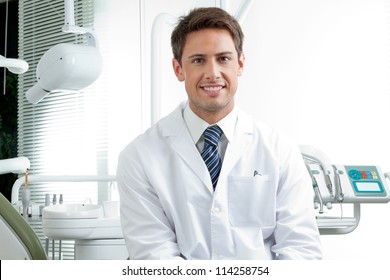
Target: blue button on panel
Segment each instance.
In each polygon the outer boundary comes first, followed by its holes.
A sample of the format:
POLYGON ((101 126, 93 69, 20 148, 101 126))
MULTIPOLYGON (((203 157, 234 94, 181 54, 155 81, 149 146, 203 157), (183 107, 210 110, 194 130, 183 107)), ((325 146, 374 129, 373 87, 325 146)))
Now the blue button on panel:
POLYGON ((349 171, 348 174, 351 179, 356 180, 361 180, 362 178, 361 172, 360 172, 357 170, 353 169, 349 171))

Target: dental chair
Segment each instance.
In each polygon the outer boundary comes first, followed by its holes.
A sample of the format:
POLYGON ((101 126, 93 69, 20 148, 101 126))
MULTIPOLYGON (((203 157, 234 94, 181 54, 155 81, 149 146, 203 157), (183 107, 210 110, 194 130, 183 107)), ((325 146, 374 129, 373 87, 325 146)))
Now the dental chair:
POLYGON ((41 260, 48 259, 38 237, 32 228, 5 197, 0 192, 0 260, 27 260, 32 259, 41 260))
MULTIPOLYGON (((9 201, 0 193, 0 260, 23 260, 34 259, 41 260, 48 259, 38 237, 34 231, 24 218, 19 213, 9 201)), ((0 160, 0 174, 13 173, 18 174, 29 168, 30 164, 29 159, 22 157, 17 158, 7 159, 0 160)))

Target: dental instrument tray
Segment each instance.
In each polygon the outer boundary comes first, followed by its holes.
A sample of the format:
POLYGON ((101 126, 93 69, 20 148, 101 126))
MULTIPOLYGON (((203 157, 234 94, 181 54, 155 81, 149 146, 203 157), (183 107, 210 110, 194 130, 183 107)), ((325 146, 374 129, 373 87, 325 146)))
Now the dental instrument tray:
POLYGON ((354 165, 326 165, 322 162, 320 163, 306 162, 307 167, 312 180, 314 204, 314 208, 318 210, 318 214, 316 215, 317 225, 321 234, 346 234, 351 232, 356 229, 359 224, 361 210, 360 205, 363 203, 388 203, 390 200, 390 191, 388 181, 390 177, 390 173, 382 173, 380 167, 373 165, 362 166, 354 165), (350 215, 345 215, 348 213, 348 209, 350 215), (336 205, 340 207, 333 207, 336 205))
MULTIPOLYGON (((312 175, 315 179, 322 197, 322 204, 339 202, 348 203, 386 203, 390 201, 390 190, 386 179, 379 166, 366 166, 344 165, 334 165, 332 170, 333 174, 324 174, 323 168, 317 164, 310 164, 309 166, 312 175), (329 191, 329 187, 325 179, 325 175, 329 175, 331 179, 331 187, 333 190, 333 194, 329 191)), ((315 200, 319 202, 317 197, 315 200)))

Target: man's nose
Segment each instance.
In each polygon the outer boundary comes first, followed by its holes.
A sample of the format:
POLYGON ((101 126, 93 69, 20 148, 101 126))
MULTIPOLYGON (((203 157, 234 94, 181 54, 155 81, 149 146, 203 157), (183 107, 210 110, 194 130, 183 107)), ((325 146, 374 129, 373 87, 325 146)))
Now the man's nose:
POLYGON ((216 61, 209 61, 206 66, 204 76, 205 74, 205 78, 211 80, 216 80, 220 78, 221 76, 221 74, 220 67, 216 61))

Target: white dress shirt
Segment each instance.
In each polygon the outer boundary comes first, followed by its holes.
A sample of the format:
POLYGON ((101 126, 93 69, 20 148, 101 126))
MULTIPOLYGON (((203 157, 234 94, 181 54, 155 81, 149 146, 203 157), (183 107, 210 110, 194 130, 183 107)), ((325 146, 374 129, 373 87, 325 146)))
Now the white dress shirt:
POLYGON ((187 103, 183 113, 183 117, 189 131, 191 135, 193 141, 197 148, 200 153, 203 151, 204 143, 204 132, 209 126, 218 125, 222 129, 223 133, 219 141, 218 148, 222 162, 223 160, 228 143, 233 139, 234 131, 236 125, 237 117, 237 110, 235 109, 231 112, 224 118, 215 124, 209 124, 194 113, 191 109, 187 103))

